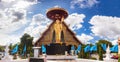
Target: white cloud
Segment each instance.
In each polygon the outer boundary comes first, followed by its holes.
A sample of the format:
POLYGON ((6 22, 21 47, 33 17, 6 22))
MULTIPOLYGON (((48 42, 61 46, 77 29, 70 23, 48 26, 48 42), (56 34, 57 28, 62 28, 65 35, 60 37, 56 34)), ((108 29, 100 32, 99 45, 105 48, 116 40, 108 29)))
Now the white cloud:
POLYGON ((4 45, 12 43, 14 44, 19 42, 20 40, 20 36, 15 35, 11 35, 5 34, 0 33, 0 45, 4 45))
POLYGON ((14 3, 13 7, 18 8, 22 8, 23 9, 29 7, 29 6, 37 3, 37 0, 20 0, 22 1, 18 1, 15 5, 14 3), (21 4, 22 4, 22 5, 21 6, 21 4))
POLYGON ((118 41, 118 39, 114 39, 116 40, 111 41, 113 45, 119 44, 117 43, 118 41))
POLYGON ((77 35, 77 38, 84 44, 88 44, 90 42, 87 42, 93 39, 93 37, 92 36, 84 34, 80 34, 82 35, 77 35))
POLYGON ((71 3, 71 8, 74 8, 76 5, 80 7, 81 8, 88 8, 93 6, 99 3, 97 0, 72 0, 71 3))
POLYGON ((61 8, 61 6, 57 5, 53 6, 56 8, 57 7, 61 8))
POLYGON ((25 9, 31 5, 35 4, 39 1, 35 0, 1 0, 0 5, 0 9, 13 8, 21 9, 25 9))
POLYGON ((89 23, 93 26, 91 26, 91 31, 93 32, 95 36, 99 36, 103 38, 113 39, 117 39, 120 35, 120 30, 119 32, 120 28, 120 18, 116 17, 105 16, 101 16, 97 15, 95 16, 93 16, 90 21, 89 23))
POLYGON ((34 22, 30 24, 33 25, 35 25, 33 23, 36 23, 38 25, 44 25, 49 24, 50 20, 41 14, 37 14, 33 16, 32 21, 34 22))
POLYGON ((13 8, 9 8, 9 9, 4 10, 6 11, 1 11, 0 9, 0 45, 6 45, 6 43, 10 42, 11 43, 15 43, 19 41, 18 37, 19 39, 19 36, 12 34, 13 35, 8 35, 15 32, 14 31, 18 30, 23 27, 26 23, 27 22, 26 19, 26 11, 21 9, 22 10, 18 10, 13 8))
POLYGON ((32 21, 29 26, 25 29, 24 33, 27 33, 34 37, 34 41, 36 41, 41 35, 39 34, 42 34, 48 27, 46 26, 50 25, 51 21, 46 18, 46 17, 41 14, 37 14, 33 16, 32 21))
POLYGON ((18 10, 11 8, 5 11, 0 11, 0 23, 1 21, 0 26, 0 33, 10 33, 22 27, 26 22, 26 11, 24 10, 18 10), (8 30, 9 29, 11 30, 8 30))
POLYGON ((37 0, 1 0, 0 3, 0 45, 4 45, 8 42, 14 43, 18 42, 21 35, 17 35, 19 34, 23 34, 24 33, 20 33, 18 32, 17 34, 13 34, 14 32, 22 28, 26 25, 28 21, 27 22, 26 17, 27 9, 25 8, 29 7, 29 6, 37 3, 37 0))
POLYGON ((70 29, 75 30, 79 29, 83 26, 82 25, 81 23, 85 22, 82 20, 86 17, 84 16, 86 15, 82 14, 73 13, 72 15, 71 13, 65 21, 68 26, 69 24, 70 29))
POLYGON ((2 2, 6 2, 10 3, 16 0, 1 0, 2 2))

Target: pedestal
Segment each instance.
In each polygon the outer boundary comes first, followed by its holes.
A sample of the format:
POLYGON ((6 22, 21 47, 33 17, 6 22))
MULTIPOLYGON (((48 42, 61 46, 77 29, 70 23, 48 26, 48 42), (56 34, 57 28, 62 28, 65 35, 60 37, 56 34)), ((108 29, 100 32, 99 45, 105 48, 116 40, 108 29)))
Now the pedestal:
POLYGON ((44 59, 45 58, 31 58, 30 57, 29 62, 45 62, 44 59))
POLYGON ((42 47, 33 47, 34 51, 34 58, 38 58, 39 54, 39 49, 42 47))
POLYGON ((106 54, 105 60, 106 59, 111 59, 111 55, 110 54, 106 54))
POLYGON ((68 52, 66 50, 65 53, 66 57, 68 54, 68 52))
POLYGON ((113 59, 111 59, 103 58, 104 62, 119 62, 117 60, 113 59))
POLYGON ((71 50, 71 55, 74 55, 74 50, 71 50))
POLYGON ((29 62, 45 62, 44 59, 45 58, 40 58, 39 55, 39 49, 42 47, 33 47, 34 51, 34 57, 30 57, 29 62))

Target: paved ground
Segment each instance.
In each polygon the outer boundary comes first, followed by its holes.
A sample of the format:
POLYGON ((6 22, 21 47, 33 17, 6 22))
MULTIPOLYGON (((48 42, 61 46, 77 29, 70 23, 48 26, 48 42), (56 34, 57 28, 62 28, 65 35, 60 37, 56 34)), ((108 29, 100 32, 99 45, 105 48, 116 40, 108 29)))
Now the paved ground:
MULTIPOLYGON (((111 59, 113 60, 101 61, 96 60, 84 59, 78 59, 72 60, 74 59, 70 60, 65 60, 71 58, 71 56, 64 56, 66 57, 62 56, 47 56, 49 60, 46 60, 46 62, 118 62, 118 60, 115 60, 111 59), (61 59, 63 60, 58 60, 61 59), (64 61, 63 59, 64 57, 64 61), (53 59, 54 58, 56 59, 53 59)), ((10 60, 11 59, 6 57, 5 59, 1 60, 0 61, 1 62, 29 62, 29 60, 27 59, 20 59, 14 60, 10 60), (7 58, 8 60, 6 60, 7 58)), ((73 58, 74 58, 74 57, 73 56, 73 58)))
POLYGON ((48 62, 77 62, 74 60, 48 60, 48 62))
MULTIPOLYGON (((74 60, 47 60, 47 62, 77 62, 74 60)), ((29 62, 26 60, 21 60, 15 61, 17 60, 12 61, 0 60, 0 62, 29 62)))

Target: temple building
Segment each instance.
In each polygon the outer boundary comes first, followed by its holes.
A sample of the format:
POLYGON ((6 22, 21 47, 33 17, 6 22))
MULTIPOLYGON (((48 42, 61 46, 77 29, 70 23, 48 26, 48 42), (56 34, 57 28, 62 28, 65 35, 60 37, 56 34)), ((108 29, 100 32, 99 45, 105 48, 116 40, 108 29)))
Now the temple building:
POLYGON ((66 19, 68 15, 68 13, 65 9, 57 7, 58 8, 51 8, 47 11, 46 16, 47 14, 47 17, 53 21, 48 28, 37 41, 36 40, 35 46, 41 46, 42 44, 47 46, 46 47, 49 52, 47 52, 48 54, 62 54, 62 52, 68 50, 66 51, 70 50, 71 45, 77 46, 82 43, 76 38, 76 37, 75 33, 70 30, 64 21, 65 17, 66 19), (48 53, 51 51, 49 50, 56 50, 55 52, 56 52, 57 53, 48 53), (61 51, 62 49, 61 53, 59 50, 58 53, 57 52, 57 48, 58 49, 59 47, 61 51))

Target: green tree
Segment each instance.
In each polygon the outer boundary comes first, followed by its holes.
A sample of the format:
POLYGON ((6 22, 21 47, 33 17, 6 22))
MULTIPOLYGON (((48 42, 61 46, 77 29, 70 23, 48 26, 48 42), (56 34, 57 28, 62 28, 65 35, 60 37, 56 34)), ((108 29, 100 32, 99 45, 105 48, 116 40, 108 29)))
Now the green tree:
POLYGON ((84 49, 85 45, 81 45, 81 50, 79 54, 78 55, 79 58, 84 58, 85 56, 84 49))
POLYGON ((99 56, 99 60, 103 60, 103 50, 101 46, 102 45, 98 43, 97 46, 97 51, 99 56))
POLYGON ((103 54, 107 53, 102 49, 101 45, 102 44, 106 44, 106 48, 109 44, 110 47, 112 47, 112 43, 110 41, 104 40, 99 40, 96 44, 99 46, 97 47, 101 47, 101 49, 97 49, 100 50, 102 50, 103 54))
POLYGON ((4 51, 5 48, 2 46, 0 46, 0 51, 4 51))
MULTIPOLYGON (((87 45, 83 45, 85 44, 81 45, 81 50, 79 54, 78 55, 79 58, 83 58, 88 59, 90 58, 90 52, 86 52, 85 54, 84 49, 87 45)), ((91 46, 91 45, 90 44, 90 46, 91 46)))
POLYGON ((97 45, 97 52, 99 55, 99 60, 103 60, 103 54, 105 54, 106 53, 101 46, 101 44, 106 44, 108 47, 108 44, 111 48, 112 44, 112 43, 106 40, 100 40, 96 43, 97 45))
POLYGON ((17 44, 12 45, 11 43, 9 46, 9 52, 11 56, 11 51, 15 48, 17 44))
POLYGON ((22 54, 23 52, 24 47, 26 44, 26 48, 25 57, 27 54, 31 54, 32 52, 33 43, 32 45, 33 37, 32 38, 29 34, 25 33, 21 38, 20 40, 21 40, 20 44, 19 45, 19 54, 22 54))
POLYGON ((106 40, 100 40, 96 43, 103 44, 107 44, 105 45, 109 46, 107 45, 112 46, 112 43, 110 41, 106 40))

